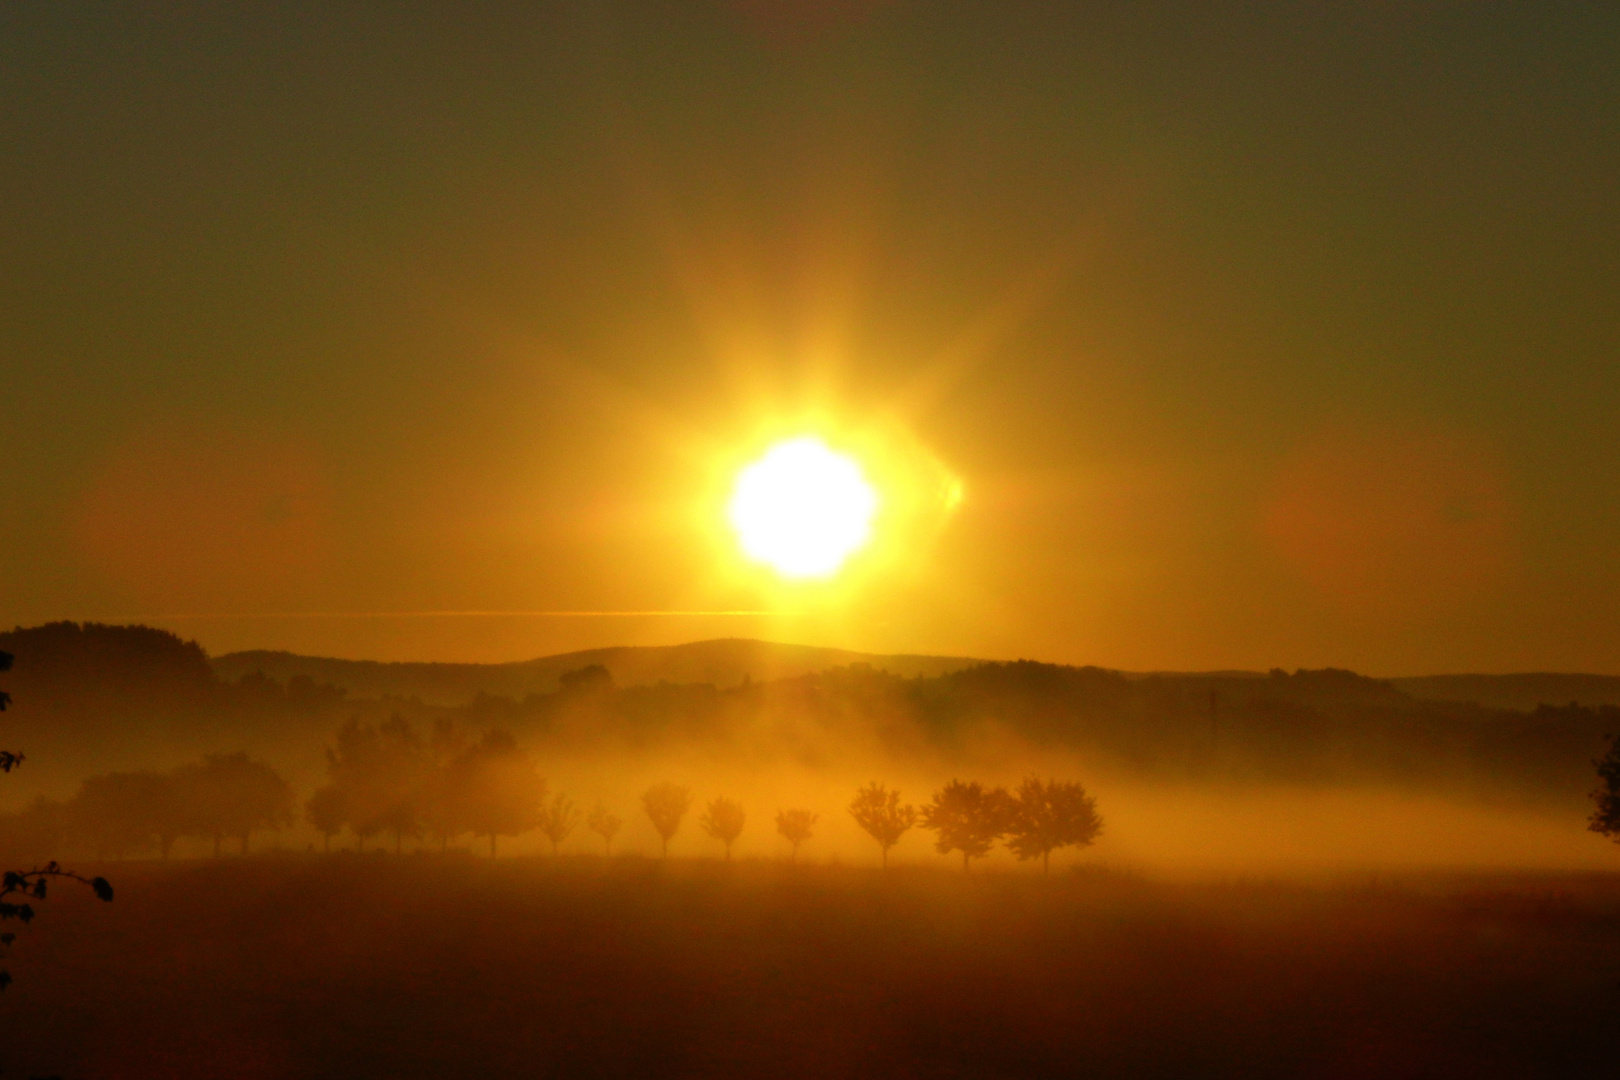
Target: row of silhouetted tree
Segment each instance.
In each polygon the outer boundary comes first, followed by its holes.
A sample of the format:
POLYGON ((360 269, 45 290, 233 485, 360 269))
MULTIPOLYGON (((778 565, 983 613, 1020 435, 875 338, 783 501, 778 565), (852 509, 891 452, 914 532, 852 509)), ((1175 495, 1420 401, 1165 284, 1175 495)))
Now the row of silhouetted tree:
POLYGON ((186 837, 211 842, 217 855, 224 841, 232 838, 246 853, 252 833, 277 830, 293 824, 295 802, 291 787, 272 767, 243 753, 211 755, 166 771, 145 770, 109 773, 86 778, 70 800, 37 799, 21 812, 7 816, 5 827, 9 843, 36 851, 65 849, 89 852, 103 858, 118 858, 154 850, 166 858, 177 841, 186 837))
MULTIPOLYGON (((936 849, 941 853, 961 852, 965 870, 971 859, 987 855, 997 842, 1003 842, 1021 860, 1040 858, 1045 872, 1052 851, 1065 847, 1087 847, 1100 835, 1103 823, 1094 801, 1079 783, 1029 777, 1014 792, 953 780, 921 808, 902 803, 900 793, 874 782, 858 790, 848 810, 857 822, 879 845, 884 867, 889 850, 918 823, 936 833, 936 849)), ((642 795, 643 808, 662 841, 664 854, 691 806, 690 790, 678 785, 661 782, 642 795)), ((727 861, 746 823, 745 809, 734 800, 720 796, 707 804, 698 820, 704 833, 724 844, 727 861)), ((802 844, 810 839, 819 815, 804 809, 779 810, 775 818, 778 833, 791 844, 794 858, 802 844)))
MULTIPOLYGON (((361 845, 377 836, 391 838, 396 852, 406 839, 435 839, 442 849, 464 834, 488 838, 493 856, 497 838, 540 830, 555 853, 581 822, 601 837, 608 853, 623 821, 599 803, 586 815, 563 793, 550 794, 531 757, 518 748, 511 734, 495 728, 473 742, 448 722, 439 722, 426 738, 398 715, 377 726, 351 719, 327 752, 329 781, 308 799, 305 816, 326 841, 348 829, 361 845)), ((1091 845, 1103 829, 1094 800, 1079 783, 1029 777, 1015 791, 952 780, 921 808, 903 803, 899 792, 874 782, 858 790, 848 810, 878 845, 885 866, 889 849, 918 824, 935 832, 938 852, 961 852, 965 867, 1002 841, 1019 859, 1041 859, 1044 870, 1054 849, 1091 845)), ((663 855, 692 807, 691 790, 667 781, 652 786, 641 796, 642 808, 662 841, 663 855)), ((738 801, 722 796, 708 802, 697 817, 700 829, 723 845, 727 860, 747 822, 746 810, 738 801)), ((801 845, 811 839, 820 815, 801 808, 777 811, 776 830, 791 845, 795 859, 801 845)))

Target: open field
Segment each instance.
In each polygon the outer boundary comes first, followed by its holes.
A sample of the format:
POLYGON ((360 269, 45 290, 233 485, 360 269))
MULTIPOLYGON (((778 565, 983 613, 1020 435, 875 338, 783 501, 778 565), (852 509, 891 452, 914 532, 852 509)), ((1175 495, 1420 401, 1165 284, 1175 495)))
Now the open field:
POLYGON ((1097 1076, 1515 1077, 1597 1075, 1611 1058, 1620 993, 1620 875, 1458 875, 1302 880, 1166 881, 1104 871, 1037 876, 682 861, 333 855, 105 865, 120 893, 110 906, 63 887, 12 951, 16 983, 0 1001, 4 1076, 124 1077, 1097 1076))

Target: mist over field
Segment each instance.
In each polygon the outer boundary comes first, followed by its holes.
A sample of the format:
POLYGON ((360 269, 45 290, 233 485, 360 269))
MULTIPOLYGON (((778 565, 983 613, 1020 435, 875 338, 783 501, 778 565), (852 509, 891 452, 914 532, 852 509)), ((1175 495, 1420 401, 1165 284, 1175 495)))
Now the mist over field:
MULTIPOLYGON (((1593 760, 1620 721, 1620 708, 1605 703, 1541 705, 1530 711, 1414 698, 1394 684, 1339 671, 1144 676, 1023 662, 1008 665, 900 657, 896 675, 885 660, 734 641, 529 664, 521 697, 491 692, 510 672, 456 668, 431 687, 414 667, 360 666, 374 693, 363 697, 306 673, 345 669, 340 662, 268 656, 274 677, 242 655, 211 661, 195 645, 147 628, 59 624, 0 634, 0 647, 18 654, 13 731, 36 757, 5 792, 14 822, 2 841, 18 856, 154 857, 158 834, 98 834, 93 815, 50 825, 51 807, 70 805, 87 777, 172 770, 210 755, 249 754, 285 779, 293 814, 260 831, 255 847, 289 851, 357 845, 352 822, 321 838, 303 811, 313 794, 330 780, 342 730, 395 730, 425 762, 435 738, 473 743, 492 732, 509 734, 547 789, 586 811, 600 804, 625 822, 614 850, 652 855, 662 848, 639 799, 656 782, 689 787, 697 807, 719 796, 740 802, 748 818, 732 852, 738 858, 784 858, 789 847, 772 824, 778 810, 808 809, 819 818, 800 855, 809 862, 876 863, 878 850, 846 811, 856 789, 877 780, 918 806, 953 778, 1013 789, 1028 775, 1081 782, 1096 799, 1106 827, 1093 847, 1057 855, 1065 863, 1192 873, 1283 872, 1391 868, 1601 868, 1613 862, 1608 845, 1582 828, 1593 760), (717 673, 727 682, 671 682, 667 674, 717 673)), ((377 827, 360 846, 437 849, 421 811, 409 811, 395 838, 377 827)), ((948 864, 923 829, 912 829, 891 853, 902 864, 948 864)), ((676 856, 716 856, 721 847, 696 829, 694 812, 669 847, 676 856)), ((501 841, 505 853, 536 854, 551 848, 532 826, 501 841)), ((559 845, 564 853, 598 853, 603 842, 581 825, 559 845)), ((181 830, 173 854, 208 854, 209 836, 181 830)), ((980 865, 1013 868, 1017 860, 998 846, 980 865)))

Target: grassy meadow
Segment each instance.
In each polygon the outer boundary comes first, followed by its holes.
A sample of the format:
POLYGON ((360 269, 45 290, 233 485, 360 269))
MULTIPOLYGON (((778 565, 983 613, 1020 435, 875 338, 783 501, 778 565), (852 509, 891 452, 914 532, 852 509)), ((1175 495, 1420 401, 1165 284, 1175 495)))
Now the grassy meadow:
POLYGON ((1094 868, 1039 875, 741 861, 392 855, 343 853, 84 867, 113 876, 119 895, 110 906, 63 885, 11 951, 15 983, 0 1001, 0 1075, 117 1078, 735 1076, 784 1077, 1516 1077, 1599 1075, 1612 1056, 1620 996, 1620 875, 1506 874, 1167 879, 1094 868))

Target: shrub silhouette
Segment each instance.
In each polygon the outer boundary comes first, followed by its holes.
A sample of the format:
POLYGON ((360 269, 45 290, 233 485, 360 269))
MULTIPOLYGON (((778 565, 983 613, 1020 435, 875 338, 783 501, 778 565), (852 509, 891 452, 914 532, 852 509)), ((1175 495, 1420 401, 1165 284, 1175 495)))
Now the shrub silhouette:
POLYGON ((572 832, 579 819, 579 812, 572 802, 562 793, 557 793, 550 803, 542 807, 539 819, 539 830, 547 837, 551 844, 553 857, 557 855, 559 846, 572 832))
POLYGON ((603 803, 598 802, 589 813, 586 823, 590 829, 603 837, 605 844, 605 854, 611 855, 611 844, 622 824, 622 820, 609 812, 603 803))
POLYGON ((1605 755, 1594 762, 1598 772, 1599 784, 1590 794, 1595 806, 1589 821, 1589 829, 1620 843, 1620 734, 1609 736, 1609 746, 1605 755))
POLYGON ((744 809, 740 804, 725 797, 718 797, 709 803, 700 819, 700 825, 709 836, 722 842, 725 846, 725 860, 729 863, 732 846, 744 827, 746 816, 744 809))
POLYGON ((1093 843, 1102 830, 1102 820, 1097 814, 1095 801, 1078 782, 1044 781, 1037 777, 1029 777, 1022 782, 1017 792, 1015 810, 1008 831, 1007 845, 1020 860, 1041 858, 1044 873, 1049 873, 1049 855, 1052 850, 1067 846, 1085 847, 1093 843))
POLYGON ((944 855, 954 850, 962 852, 964 871, 969 869, 971 859, 987 854, 997 840, 1010 830, 1016 814, 1016 802, 1003 788, 986 790, 977 782, 969 783, 953 780, 943 789, 935 794, 932 801, 921 812, 921 823, 937 832, 936 849, 944 855))
POLYGON ((665 781, 650 788, 642 796, 644 809, 662 840, 662 855, 667 858, 669 842, 677 831, 691 803, 689 789, 665 781))
POLYGON ((896 790, 890 790, 875 781, 858 790, 849 808, 851 814, 857 822, 880 846, 882 865, 886 869, 887 853, 916 822, 917 814, 915 807, 900 804, 900 793, 896 790))
POLYGON ((811 838, 813 825, 818 821, 818 815, 807 809, 781 810, 776 816, 777 831, 793 846, 790 861, 796 861, 797 852, 800 846, 811 838))

